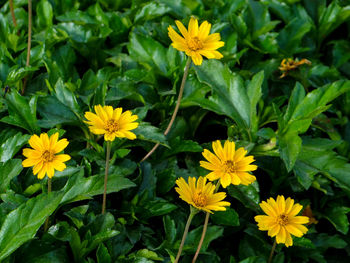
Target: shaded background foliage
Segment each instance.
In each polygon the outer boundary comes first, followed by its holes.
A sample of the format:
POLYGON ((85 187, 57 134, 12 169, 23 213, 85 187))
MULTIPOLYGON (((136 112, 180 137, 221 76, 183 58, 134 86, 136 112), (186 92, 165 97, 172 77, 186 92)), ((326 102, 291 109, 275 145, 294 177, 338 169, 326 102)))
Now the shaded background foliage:
MULTIPOLYGON (((283 194, 311 207, 318 223, 309 226, 308 234, 294 241, 295 245, 288 249, 278 245, 274 262, 346 262, 349 255, 349 220, 350 166, 349 162, 350 120, 350 48, 349 35, 350 7, 348 1, 266 0, 261 1, 243 0, 135 1, 113 0, 84 1, 70 0, 42 0, 33 2, 33 31, 30 66, 26 66, 27 30, 27 0, 14 0, 17 28, 12 22, 8 1, 0 1, 0 85, 1 89, 0 174, 2 183, 0 187, 0 261, 12 262, 170 262, 177 250, 189 209, 173 190, 176 178, 205 175, 206 171, 198 166, 202 150, 210 147, 210 141, 230 139, 249 150, 257 159, 256 182, 249 186, 231 186, 227 189, 232 208, 212 215, 199 262, 265 262, 272 244, 271 238, 258 230, 252 218, 260 212, 258 203, 268 197, 283 194), (166 138, 162 133, 173 111, 186 57, 171 47, 166 28, 177 19, 187 23, 191 15, 212 23, 212 31, 220 32, 225 45, 220 51, 225 57, 219 61, 206 61, 191 68, 179 114, 173 128, 166 138), (135 132, 139 138, 134 141, 118 140, 113 143, 108 193, 107 215, 99 215, 103 190, 104 150, 101 140, 91 135, 83 122, 83 113, 97 104, 106 104, 130 109, 139 116, 141 124, 135 132), (21 167, 21 150, 32 133, 57 131, 71 142, 66 150, 72 157, 65 171, 54 174, 53 194, 47 195, 45 187, 32 175, 32 171, 21 167), (307 58, 313 64, 302 66, 281 79, 278 68, 283 58, 307 58), (157 141, 162 145, 145 163, 138 162, 157 141), (46 233, 40 228, 48 215, 53 215, 50 229, 46 233), (24 77, 28 80, 25 92, 21 97, 24 77)), ((184 250, 183 262, 190 262, 201 233, 204 214, 195 216, 184 250)))

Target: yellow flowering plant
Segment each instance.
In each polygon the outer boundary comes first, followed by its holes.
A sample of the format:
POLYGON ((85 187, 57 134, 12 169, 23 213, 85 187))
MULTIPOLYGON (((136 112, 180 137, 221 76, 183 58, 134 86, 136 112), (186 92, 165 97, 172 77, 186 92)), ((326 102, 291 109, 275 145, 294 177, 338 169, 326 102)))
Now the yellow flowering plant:
POLYGON ((179 20, 175 21, 178 28, 182 35, 181 37, 170 25, 168 28, 168 34, 172 41, 172 46, 177 50, 185 52, 187 56, 191 57, 194 64, 197 65, 201 65, 203 60, 203 55, 209 59, 221 59, 223 56, 217 49, 224 46, 224 42, 220 40, 221 38, 219 33, 210 34, 211 24, 205 21, 199 26, 198 24, 198 20, 191 16, 187 30, 179 20))
MULTIPOLYGON (((54 175, 55 171, 63 171, 66 167, 65 162, 72 158, 67 154, 60 153, 68 146, 69 142, 65 139, 58 140, 59 136, 59 132, 57 132, 50 136, 47 133, 43 133, 38 136, 34 134, 30 138, 28 142, 32 148, 23 148, 23 154, 26 158, 22 163, 22 167, 33 167, 33 174, 38 176, 38 179, 43 179, 46 175, 48 178, 48 193, 52 192, 51 191, 51 179, 54 175)), ((47 230, 49 221, 48 222, 49 218, 47 218, 44 227, 45 231, 47 230)))
POLYGON ((208 213, 213 213, 213 211, 226 211, 226 206, 230 206, 229 202, 222 200, 226 197, 226 193, 222 192, 216 193, 217 187, 209 182, 207 184, 207 179, 204 177, 199 177, 198 180, 193 177, 188 177, 188 184, 182 177, 176 180, 177 187, 175 187, 176 192, 179 194, 180 198, 189 204, 191 208, 191 212, 187 221, 182 239, 176 258, 174 262, 177 263, 181 255, 182 250, 193 216, 199 211, 203 211, 208 213))
MULTIPOLYGON (((191 61, 198 66, 202 64, 203 56, 207 57, 209 59, 221 59, 223 56, 217 49, 224 46, 224 42, 220 40, 221 38, 219 33, 210 34, 211 24, 206 21, 204 21, 199 27, 197 18, 191 17, 189 23, 188 30, 178 19, 175 22, 182 35, 181 37, 170 24, 168 28, 168 34, 172 42, 172 46, 177 50, 185 52, 188 57, 184 71, 184 74, 181 83, 176 105, 170 121, 164 133, 164 136, 168 134, 175 120, 181 101, 190 67, 191 61)), ((158 148, 159 144, 158 142, 143 158, 140 162, 144 161, 151 156, 154 151, 158 148)))
MULTIPOLYGON (((255 216, 255 220, 258 224, 259 230, 268 231, 268 236, 275 237, 275 243, 279 244, 282 243, 287 247, 292 246, 293 244, 293 240, 291 236, 292 235, 299 237, 303 236, 308 230, 303 224, 307 224, 309 222, 309 218, 306 216, 296 216, 302 210, 303 206, 299 204, 294 202, 294 200, 289 197, 286 200, 283 195, 279 195, 276 200, 272 198, 270 198, 266 201, 261 202, 260 205, 261 209, 265 212, 266 215, 259 215, 255 216)), ((269 261, 271 261, 271 259, 275 245, 274 244, 269 261)))
POLYGON ((251 171, 255 171, 258 166, 250 164, 255 161, 253 156, 245 156, 247 152, 244 148, 235 149, 235 143, 230 141, 226 140, 223 148, 221 143, 218 139, 217 141, 212 142, 212 146, 214 153, 211 152, 205 148, 202 154, 207 161, 200 161, 200 166, 206 169, 212 171, 206 176, 210 181, 214 181, 220 179, 221 184, 225 189, 229 184, 240 185, 238 184, 248 185, 255 181, 256 177, 248 173, 251 171))
POLYGON ((131 111, 127 111, 123 112, 121 107, 115 109, 111 106, 106 106, 96 105, 94 107, 95 113, 91 112, 85 112, 85 118, 88 120, 83 122, 89 125, 89 130, 94 134, 99 135, 103 135, 106 142, 107 142, 105 171, 104 186, 102 209, 102 214, 105 214, 106 200, 107 186, 109 166, 111 146, 111 142, 112 142, 117 138, 126 138, 132 140, 136 139, 136 135, 130 131, 138 127, 139 123, 134 121, 138 120, 138 116, 131 113, 131 111))

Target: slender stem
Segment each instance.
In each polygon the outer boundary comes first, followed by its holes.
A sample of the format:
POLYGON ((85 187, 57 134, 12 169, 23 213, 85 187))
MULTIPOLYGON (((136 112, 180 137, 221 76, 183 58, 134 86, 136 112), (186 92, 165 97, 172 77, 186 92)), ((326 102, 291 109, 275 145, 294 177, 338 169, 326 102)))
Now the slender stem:
MULTIPOLYGON (((191 63, 191 57, 188 57, 185 68, 184 73, 181 84, 177 101, 175 108, 170 121, 164 133, 164 135, 167 135, 169 132, 175 120, 177 113, 179 109, 181 100, 182 98, 185 85, 189 71, 189 70, 191 63)), ((146 154, 141 161, 142 162, 144 161, 153 154, 154 151, 158 148, 159 144, 158 142, 151 150, 151 151, 146 154)))
POLYGON ((102 209, 102 214, 104 214, 105 213, 106 201, 107 186, 108 174, 109 166, 110 156, 111 146, 111 142, 108 141, 107 143, 106 160, 105 169, 104 186, 103 200, 102 209))
MULTIPOLYGON (((30 53, 31 47, 32 29, 32 0, 28 0, 28 36, 27 47, 27 51, 26 66, 28 67, 30 64, 30 53)), ((23 82, 22 95, 24 94, 26 86, 27 81, 27 77, 25 77, 23 82)))
POLYGON ((175 260, 174 263, 176 263, 178 262, 181 255, 184 244, 186 239, 191 222, 194 216, 197 212, 196 210, 191 207, 191 211, 186 224, 183 235, 178 252, 175 260))
POLYGON ((14 26, 17 27, 17 23, 14 11, 14 7, 13 0, 10 0, 9 3, 11 14, 14 26))
MULTIPOLYGON (((52 189, 52 183, 51 178, 48 178, 48 194, 50 194, 52 189)), ((45 233, 47 231, 49 224, 49 217, 48 217, 45 222, 44 229, 45 233)))
POLYGON ((275 239, 272 247, 270 255, 268 261, 268 263, 271 263, 272 261, 273 256, 276 246, 276 239, 275 239))
POLYGON ((207 211, 205 219, 202 233, 201 238, 199 243, 194 257, 193 258, 192 263, 196 262, 198 256, 206 234, 208 224, 210 213, 208 212, 207 211))
MULTIPOLYGON (((202 233, 201 238, 199 243, 194 257, 193 258, 192 263, 196 262, 198 256, 206 234, 208 224, 210 213, 208 212, 207 211, 205 219, 202 233)), ((218 180, 215 187, 214 193, 216 193, 218 190, 221 184, 221 182, 222 181, 218 180)))

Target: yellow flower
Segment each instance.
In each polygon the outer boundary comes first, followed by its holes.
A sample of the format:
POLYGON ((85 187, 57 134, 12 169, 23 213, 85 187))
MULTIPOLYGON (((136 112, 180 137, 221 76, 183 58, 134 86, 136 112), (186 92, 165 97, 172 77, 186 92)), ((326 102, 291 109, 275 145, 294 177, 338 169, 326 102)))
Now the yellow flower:
POLYGON ((67 161, 72 157, 66 154, 56 154, 62 151, 67 147, 68 143, 67 139, 62 139, 58 141, 59 134, 56 133, 49 137, 47 133, 42 133, 40 136, 34 135, 29 139, 29 145, 34 149, 27 148, 23 149, 23 155, 28 158, 22 161, 23 167, 29 167, 33 166, 33 171, 34 175, 38 174, 38 179, 43 179, 46 173, 49 178, 53 178, 55 170, 59 171, 63 171, 67 166, 63 163, 67 161))
POLYGON ((90 131, 95 134, 104 134, 104 139, 107 141, 114 141, 115 137, 122 138, 127 138, 133 141, 136 137, 136 135, 129 131, 138 127, 139 123, 133 121, 138 119, 138 115, 132 115, 131 111, 126 111, 122 114, 122 108, 117 108, 115 109, 111 106, 104 106, 98 105, 94 107, 96 114, 89 112, 85 112, 85 118, 89 121, 85 121, 89 126, 90 131))
POLYGON ((289 71, 293 70, 299 67, 300 65, 305 64, 311 65, 311 63, 309 60, 305 59, 301 59, 300 61, 296 60, 291 59, 293 58, 289 58, 287 59, 283 59, 281 63, 279 69, 284 73, 279 77, 281 78, 285 77, 289 71))
POLYGON ((224 188, 231 184, 237 185, 241 184, 248 185, 255 181, 256 177, 248 173, 249 171, 253 171, 257 169, 257 165, 249 165, 254 161, 255 161, 253 156, 244 156, 247 152, 244 148, 240 148, 235 151, 235 142, 225 141, 224 148, 222 147, 221 142, 218 140, 211 143, 215 154, 206 149, 203 151, 202 155, 206 158, 208 162, 204 161, 200 161, 200 165, 204 168, 212 171, 206 176, 211 182, 220 178, 221 184, 224 188))
POLYGON ((198 20, 192 17, 189 22, 188 31, 181 22, 177 20, 175 22, 181 33, 183 37, 178 34, 170 25, 168 28, 168 34, 172 41, 172 46, 176 49, 180 51, 184 51, 187 55, 191 57, 195 65, 201 65, 203 60, 202 55, 210 59, 220 59, 223 57, 221 53, 215 50, 223 46, 224 46, 224 42, 220 40, 220 34, 216 33, 210 34, 211 24, 205 21, 198 27, 198 20))
POLYGON ((305 226, 301 225, 309 222, 309 218, 305 216, 295 216, 302 210, 302 205, 298 204, 294 204, 294 200, 288 197, 285 201, 284 196, 278 196, 276 201, 272 198, 268 199, 267 202, 264 201, 260 203, 260 206, 267 215, 261 215, 255 216, 255 220, 258 224, 259 230, 268 231, 268 235, 272 237, 276 236, 277 243, 284 243, 287 247, 293 245, 293 241, 290 234, 299 237, 303 236, 308 230, 305 226))
POLYGON ((222 201, 226 196, 225 192, 214 193, 216 187, 211 183, 209 182, 206 184, 207 179, 205 177, 201 177, 200 176, 196 184, 196 178, 190 176, 188 180, 188 185, 182 177, 176 180, 177 187, 175 189, 180 196, 180 198, 197 209, 212 213, 212 210, 217 211, 224 211, 226 210, 225 206, 230 206, 230 202, 222 201))

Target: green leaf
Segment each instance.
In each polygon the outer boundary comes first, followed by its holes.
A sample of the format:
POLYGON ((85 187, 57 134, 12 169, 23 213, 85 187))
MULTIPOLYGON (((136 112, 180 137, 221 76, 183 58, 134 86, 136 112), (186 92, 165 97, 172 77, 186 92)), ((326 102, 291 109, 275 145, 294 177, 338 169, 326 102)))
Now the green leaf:
POLYGON ((13 85, 17 82, 30 74, 30 73, 35 71, 39 69, 36 67, 29 67, 31 66, 25 67, 20 67, 20 68, 16 66, 17 67, 12 68, 10 72, 8 73, 7 78, 5 83, 8 85, 13 85))
POLYGON ((339 207, 333 207, 329 208, 326 215, 325 216, 334 226, 338 231, 345 235, 348 233, 349 227, 349 223, 347 215, 350 211, 350 208, 341 206, 343 207, 337 206, 339 207))
POLYGON ((1 146, 0 151, 0 162, 6 162, 12 158, 22 147, 24 145, 27 143, 30 137, 29 135, 22 135, 22 133, 18 133, 12 137, 8 138, 1 146))
POLYGON ((264 77, 264 71, 260 71, 260 72, 254 75, 252 79, 247 86, 247 94, 249 98, 250 102, 250 120, 252 133, 254 134, 257 132, 258 126, 257 109, 256 111, 257 104, 259 101, 262 95, 262 91, 261 87, 263 83, 264 77))
MULTIPOLYGON (((104 175, 97 175, 85 178, 79 173, 70 177, 64 189, 65 194, 62 199, 62 203, 72 202, 73 201, 86 199, 92 196, 96 195, 103 194, 104 190, 104 175)), ((109 174, 108 179, 107 189, 107 193, 117 192, 124 189, 130 188, 136 185, 128 179, 122 175, 118 174, 109 174)))
POLYGON ((260 200, 259 193, 259 186, 257 182, 255 182, 247 186, 243 185, 235 186, 236 185, 231 185, 227 188, 228 190, 228 194, 233 197, 239 200, 246 207, 255 211, 259 211, 259 204, 260 200))
POLYGON ((111 257, 106 247, 105 247, 102 242, 98 247, 96 254, 97 260, 98 263, 111 263, 112 261, 111 257))
POLYGON ((65 86, 61 78, 56 82, 55 87, 55 95, 56 97, 61 103, 70 108, 70 110, 78 116, 80 116, 82 112, 80 107, 78 104, 75 94, 65 86))
POLYGON ((39 133, 40 129, 37 123, 36 112, 36 107, 37 97, 33 96, 29 101, 24 97, 19 94, 16 90, 11 90, 11 92, 6 95, 5 101, 8 107, 9 115, 1 119, 1 121, 6 123, 20 127, 25 129, 31 133, 39 133))
POLYGON ((309 48, 302 47, 301 42, 305 34, 309 32, 312 28, 312 24, 308 21, 300 17, 296 17, 287 24, 287 26, 282 29, 279 33, 277 40, 280 47, 288 56, 292 56, 297 53, 303 52, 309 48))
POLYGON ((234 209, 230 208, 226 208, 226 211, 216 211, 212 216, 211 214, 211 218, 215 224, 230 226, 238 226, 240 225, 239 221, 239 217, 237 213, 234 209))
POLYGON ((298 162, 302 162, 302 165, 307 166, 307 171, 311 171, 313 173, 320 172, 324 174, 329 178, 333 180, 339 184, 339 186, 345 189, 350 190, 350 165, 346 159, 338 155, 333 151, 329 150, 337 144, 328 144, 326 143, 320 144, 320 139, 309 139, 303 141, 303 146, 301 151, 298 157, 298 162), (317 147, 317 143, 320 147, 317 147))
POLYGON ((280 155, 286 166, 288 172, 292 170, 296 161, 301 150, 302 145, 302 141, 300 137, 296 133, 290 132, 288 132, 282 136, 278 136, 279 142, 279 149, 280 155))
POLYGON ((134 23, 136 23, 142 21, 148 21, 160 16, 162 16, 171 10, 168 6, 162 3, 152 2, 146 4, 140 9, 138 11, 135 15, 134 23))
MULTIPOLYGON (((203 230, 203 226, 201 226, 189 232, 187 238, 185 242, 184 251, 195 251, 201 236, 203 230)), ((222 236, 223 232, 223 227, 215 226, 208 226, 205 238, 204 239, 201 250, 203 252, 207 250, 210 243, 214 240, 222 236)))
POLYGON ((0 163, 0 183, 1 181, 0 189, 0 193, 2 193, 6 192, 11 180, 18 175, 22 170, 23 169, 22 164, 22 160, 18 159, 11 159, 4 163, 0 163))
POLYGON ((248 258, 247 258, 239 262, 240 263, 266 263, 266 259, 262 258, 264 257, 257 256, 253 256, 248 258))
POLYGON ((134 130, 132 132, 136 134, 138 138, 138 139, 152 142, 157 143, 158 143, 164 146, 169 147, 165 137, 163 133, 157 128, 146 122, 140 122, 139 126, 134 130))
POLYGON ((318 247, 326 249, 331 248, 329 247, 340 249, 345 248, 347 245, 347 243, 338 235, 329 236, 328 234, 324 233, 319 233, 313 242, 316 247, 318 247))
POLYGON ((220 110, 216 113, 225 115, 233 119, 241 128, 247 128, 251 126, 250 119, 250 101, 245 89, 243 81, 240 76, 230 71, 228 67, 223 65, 220 61, 216 60, 203 61, 201 66, 195 68, 199 81, 209 85, 213 90, 213 96, 208 103, 211 104, 215 104, 215 108, 220 110))
POLYGON ((145 69, 152 70, 150 69, 155 68, 166 77, 168 74, 168 70, 166 60, 166 49, 158 42, 153 39, 134 32, 130 33, 130 42, 127 46, 131 57, 135 60, 139 62, 147 68, 145 69))
POLYGON ((177 209, 177 206, 173 204, 172 204, 165 200, 161 198, 157 198, 157 199, 150 201, 147 202, 144 206, 145 209, 150 212, 149 217, 159 216, 167 214, 176 209, 177 209))
POLYGON ((50 128, 59 124, 64 124, 79 125, 80 123, 78 117, 66 106, 59 101, 56 97, 52 96, 46 96, 39 99, 38 104, 38 111, 43 118, 43 119, 39 120, 39 125, 44 128, 50 128))
POLYGON ((53 9, 51 3, 47 0, 41 0, 37 5, 36 9, 36 13, 37 15, 35 16, 37 20, 36 19, 37 24, 40 28, 44 28, 52 26, 53 14, 53 9))
POLYGON ((38 195, 37 197, 29 199, 27 202, 8 214, 0 230, 0 260, 2 260, 8 256, 24 243, 33 238, 39 228, 44 222, 47 217, 52 214, 57 207, 58 207, 63 196, 63 193, 54 192, 48 195, 44 194, 38 195))
POLYGON ((324 9, 319 18, 319 31, 318 38, 320 42, 324 40, 328 34, 329 34, 341 24, 347 20, 350 16, 350 6, 348 6, 342 7, 338 5, 338 1, 333 1, 328 7, 324 9))
POLYGON ((170 216, 167 215, 163 217, 163 222, 165 234, 166 240, 169 244, 173 244, 176 238, 176 228, 174 220, 171 219, 170 216))

